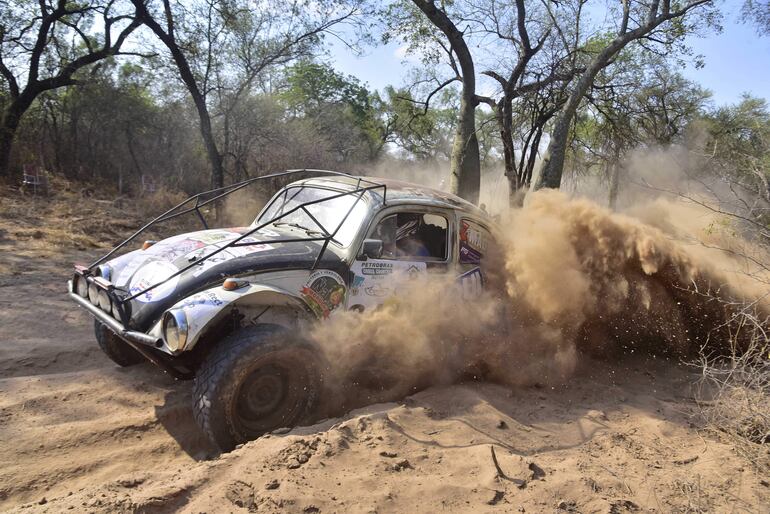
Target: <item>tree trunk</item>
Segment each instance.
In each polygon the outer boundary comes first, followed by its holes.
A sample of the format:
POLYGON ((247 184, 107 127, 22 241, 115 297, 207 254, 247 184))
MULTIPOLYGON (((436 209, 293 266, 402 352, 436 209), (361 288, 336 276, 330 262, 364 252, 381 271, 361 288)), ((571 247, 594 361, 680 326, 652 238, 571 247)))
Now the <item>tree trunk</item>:
MULTIPOLYGON (((224 174, 221 155, 217 148, 212 128, 211 121, 203 95, 200 92, 187 62, 182 55, 184 62, 184 67, 180 66, 180 74, 192 97, 199 117, 200 130, 208 158, 212 169, 211 180, 211 184, 212 188, 219 188, 224 186, 224 174)), ((172 49, 172 54, 181 55, 181 51, 177 48, 175 53, 172 49)))
POLYGON ((221 155, 216 145, 204 95, 200 89, 186 57, 177 43, 173 34, 174 24, 169 3, 164 0, 164 6, 168 32, 163 29, 148 11, 143 0, 132 0, 137 12, 137 16, 146 26, 152 30, 168 49, 177 66, 181 78, 192 98, 198 114, 200 130, 206 152, 212 169, 211 176, 211 188, 219 188, 224 186, 224 174, 221 155))
POLYGON ((475 131, 475 105, 472 100, 462 98, 452 149, 450 164, 450 184, 451 192, 475 204, 478 203, 480 186, 480 158, 478 141, 475 131))
POLYGON ((463 32, 458 29, 443 11, 439 10, 431 0, 413 0, 413 2, 437 28, 441 30, 447 38, 460 66, 462 85, 462 95, 450 160, 450 191, 473 203, 478 203, 480 186, 480 153, 475 127, 475 109, 478 103, 475 91, 475 70, 471 54, 463 38, 463 32))
POLYGON ((16 127, 8 123, 4 119, 2 128, 0 128, 0 176, 10 176, 10 156, 12 148, 12 144, 15 137, 16 127))
POLYGON ((509 204, 513 206, 518 203, 518 192, 522 185, 520 179, 519 174, 516 168, 512 129, 512 100, 509 98, 504 98, 501 102, 497 104, 497 115, 503 149, 504 163, 504 173, 508 180, 509 188, 509 204))
POLYGON ((3 114, 0 126, 0 176, 10 176, 10 158, 13 144, 20 121, 23 115, 31 105, 34 96, 25 91, 18 97, 10 101, 3 114))
POLYGON ((618 162, 614 162, 610 164, 609 176, 609 193, 608 202, 610 209, 615 210, 617 203, 617 199, 619 191, 619 182, 620 166, 618 162))
POLYGON ((665 21, 685 14, 690 9, 704 2, 700 1, 696 1, 675 13, 669 13, 667 4, 662 15, 656 16, 659 3, 655 2, 646 24, 629 32, 625 32, 628 19, 628 11, 626 11, 621 33, 591 61, 585 72, 581 75, 574 89, 559 113, 544 157, 540 175, 538 180, 535 189, 560 187, 567 147, 568 143, 569 129, 578 107, 582 99, 592 84, 597 74, 612 61, 619 52, 629 43, 646 35, 665 21))
POLYGON ((622 171, 621 161, 621 150, 620 146, 615 146, 613 153, 613 157, 612 161, 609 165, 609 189, 608 204, 611 209, 615 210, 617 202, 617 198, 619 193, 620 175, 622 171))

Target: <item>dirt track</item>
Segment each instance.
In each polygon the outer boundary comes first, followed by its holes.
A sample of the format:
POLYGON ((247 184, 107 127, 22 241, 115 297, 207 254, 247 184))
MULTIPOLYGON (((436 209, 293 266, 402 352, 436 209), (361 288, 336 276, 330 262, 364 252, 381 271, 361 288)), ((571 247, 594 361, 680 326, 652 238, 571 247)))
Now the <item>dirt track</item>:
POLYGON ((94 344, 90 320, 86 314, 72 307, 63 293, 61 278, 32 283, 24 275, 5 281, 0 290, 0 410, 0 507, 7 508, 20 502, 67 494, 80 488, 127 472, 188 462, 209 456, 212 451, 195 431, 179 431, 193 422, 189 408, 189 389, 186 384, 177 383, 148 365, 125 370, 113 365, 94 344))
POLYGON ((688 390, 693 377, 682 366, 658 361, 586 365, 570 387, 512 390, 491 384, 470 384, 427 390, 399 404, 380 404, 319 425, 263 438, 219 459, 194 427, 189 406, 189 384, 176 382, 148 365, 121 370, 100 354, 93 340, 89 317, 68 303, 63 292, 63 275, 35 281, 31 272, 3 278, 0 298, 0 509, 51 511, 168 511, 180 508, 192 512, 264 510, 381 512, 405 510, 540 511, 620 512, 638 509, 662 512, 703 510, 767 512, 770 489, 728 446, 698 433, 688 390), (502 477, 491 457, 494 449, 502 477))
POLYGON ((93 338, 91 318, 67 300, 64 290, 70 263, 99 252, 66 253, 37 234, 37 227, 67 227, 67 211, 57 220, 0 218, 0 264, 0 511, 47 512, 244 512, 248 511, 333 512, 462 511, 485 512, 634 512, 769 512, 770 484, 728 445, 700 430, 690 392, 694 371, 674 362, 636 359, 610 363, 583 361, 569 386, 509 389, 498 385, 474 383, 426 390, 396 404, 379 404, 321 424, 261 438, 228 455, 218 456, 195 428, 190 408, 190 384, 177 382, 147 364, 121 370, 100 353, 93 338))

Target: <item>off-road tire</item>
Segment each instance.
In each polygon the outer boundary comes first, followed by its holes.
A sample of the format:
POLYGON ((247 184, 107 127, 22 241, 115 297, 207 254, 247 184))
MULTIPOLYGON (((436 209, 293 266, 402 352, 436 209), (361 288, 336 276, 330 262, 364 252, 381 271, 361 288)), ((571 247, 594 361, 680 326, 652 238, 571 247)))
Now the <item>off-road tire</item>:
POLYGON ((122 367, 126 367, 138 364, 145 361, 144 357, 127 343, 121 339, 102 323, 94 319, 94 330, 97 342, 102 351, 114 362, 122 367))
POLYGON ((239 444, 255 439, 265 433, 281 428, 294 426, 308 416, 317 405, 322 385, 322 366, 318 352, 285 329, 275 325, 264 324, 241 329, 227 337, 208 354, 197 370, 193 390, 193 413, 197 423, 211 441, 223 451, 230 451, 239 444))

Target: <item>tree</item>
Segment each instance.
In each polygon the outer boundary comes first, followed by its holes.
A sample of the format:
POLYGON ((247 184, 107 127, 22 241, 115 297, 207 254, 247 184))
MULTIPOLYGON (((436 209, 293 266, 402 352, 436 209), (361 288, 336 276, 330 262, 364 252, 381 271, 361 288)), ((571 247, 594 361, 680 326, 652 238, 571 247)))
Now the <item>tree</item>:
POLYGON ((598 75, 577 114, 572 131, 570 147, 571 160, 570 165, 575 174, 585 174, 597 169, 609 182, 609 205, 615 208, 622 180, 624 161, 629 151, 641 147, 666 146, 685 143, 686 130, 705 112, 710 93, 672 70, 672 65, 660 56, 647 56, 643 51, 628 48, 619 54, 615 61, 598 75))
MULTIPOLYGON (((683 19, 686 14, 694 10, 712 4, 711 0, 692 0, 684 4, 655 0, 650 3, 631 0, 623 0, 617 28, 614 36, 596 39, 593 43, 592 56, 585 69, 579 76, 569 96, 557 115, 543 162, 542 168, 536 188, 559 188, 562 176, 572 122, 583 98, 590 88, 599 72, 613 61, 621 50, 634 41, 671 47, 693 28, 686 25, 683 19)), ((713 21, 710 17, 713 13, 705 11, 707 22, 713 21)))
POLYGON ((451 157, 451 141, 454 130, 455 118, 454 99, 451 94, 453 90, 447 90, 441 94, 439 100, 426 108, 416 101, 408 89, 397 89, 387 86, 382 107, 384 122, 383 132, 387 143, 394 145, 411 158, 429 161, 443 160, 448 162, 451 157))
POLYGON ((450 74, 447 78, 438 78, 434 70, 427 70, 428 77, 417 82, 430 88, 422 102, 425 111, 429 110, 430 102, 438 93, 454 83, 461 83, 461 88, 450 161, 450 188, 452 192, 474 203, 478 202, 480 183, 480 167, 479 146, 476 134, 475 111, 477 106, 475 66, 463 32, 453 21, 446 8, 452 4, 442 2, 439 7, 431 0, 412 0, 411 5, 404 1, 392 3, 384 14, 388 28, 385 35, 385 41, 395 38, 407 41, 411 51, 419 51, 425 64, 434 66, 443 60, 449 66, 450 74))
POLYGON ((718 165, 723 174, 740 192, 737 196, 742 197, 741 193, 748 193, 750 197, 762 199, 763 203, 754 203, 744 205, 753 217, 759 217, 756 213, 761 213, 764 224, 769 222, 768 207, 770 203, 770 111, 766 100, 750 96, 745 94, 738 104, 717 109, 714 113, 706 118, 709 137, 703 154, 711 156, 718 165))
POLYGON ((511 203, 519 199, 518 190, 529 186, 544 128, 564 101, 564 90, 577 73, 584 70, 578 58, 582 13, 585 2, 581 0, 574 2, 567 1, 554 7, 547 3, 516 0, 513 4, 496 0, 489 0, 481 4, 474 4, 465 17, 478 25, 477 37, 487 35, 498 38, 499 44, 495 49, 500 55, 507 55, 511 49, 513 58, 506 58, 497 63, 502 70, 487 69, 481 73, 498 82, 500 91, 497 97, 479 96, 479 100, 490 106, 495 113, 503 150, 505 174, 508 179, 511 203), (519 159, 515 158, 518 141, 519 159))
POLYGON ((86 3, 75 3, 64 0, 42 0, 38 2, 0 2, 0 75, 5 81, 9 100, 5 102, 0 123, 0 175, 8 175, 12 145, 22 117, 42 93, 88 80, 80 71, 112 56, 133 54, 120 51, 126 39, 140 25, 135 16, 116 0, 95 1, 86 3), (103 31, 98 33, 91 30, 94 25, 102 25, 103 31))
POLYGON ((757 31, 760 36, 770 36, 770 1, 766 0, 745 0, 741 10, 742 20, 746 23, 754 25, 757 31))
MULTIPOLYGON (((220 0, 200 0, 192 5, 181 1, 163 0, 160 12, 151 10, 151 0, 131 0, 136 7, 139 20, 149 28, 168 50, 193 101, 199 118, 200 130, 211 168, 211 186, 216 188, 224 185, 224 170, 222 156, 213 131, 208 102, 209 93, 216 87, 212 83, 219 73, 220 80, 227 72, 225 58, 235 56, 245 72, 239 79, 228 98, 230 104, 224 112, 233 109, 241 95, 248 89, 259 74, 272 65, 286 62, 305 53, 296 51, 316 42, 324 32, 355 15, 359 8, 359 1, 346 2, 334 0, 310 1, 295 1, 288 5, 277 0, 262 2, 254 9, 250 4, 220 0), (234 53, 224 52, 232 38, 239 42, 234 53), (195 13, 191 16, 186 16, 190 9, 195 13)), ((228 137, 227 127, 224 132, 228 137)))
POLYGON ((289 67, 286 71, 286 88, 280 95, 294 117, 302 117, 314 123, 336 148, 340 162, 347 162, 359 160, 374 160, 382 149, 387 137, 377 109, 380 103, 379 97, 371 94, 355 77, 340 74, 327 65, 307 60, 303 60, 289 67))

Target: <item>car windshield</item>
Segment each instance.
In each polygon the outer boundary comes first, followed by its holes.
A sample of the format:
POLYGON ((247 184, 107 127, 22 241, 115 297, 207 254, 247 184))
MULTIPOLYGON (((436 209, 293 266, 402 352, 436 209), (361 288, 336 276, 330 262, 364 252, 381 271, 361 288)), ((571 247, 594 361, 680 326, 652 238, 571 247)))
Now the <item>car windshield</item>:
POLYGON ((343 220, 345 220, 333 240, 342 246, 349 246, 355 237, 357 232, 367 213, 366 202, 362 199, 358 201, 359 193, 339 196, 340 192, 332 190, 301 186, 290 186, 279 192, 254 223, 263 224, 307 202, 329 199, 305 206, 306 211, 299 209, 275 221, 272 225, 277 226, 287 225, 315 234, 322 234, 321 229, 313 218, 330 234, 334 232, 343 220))

